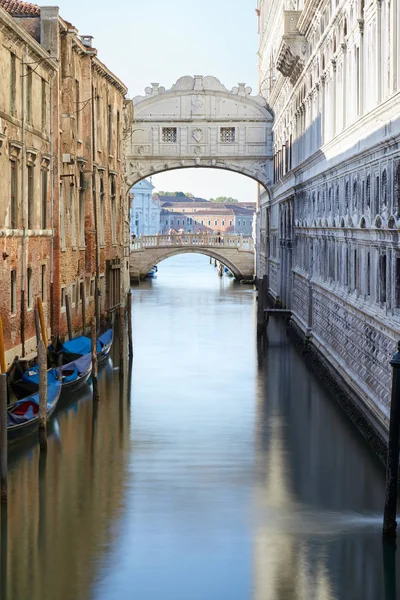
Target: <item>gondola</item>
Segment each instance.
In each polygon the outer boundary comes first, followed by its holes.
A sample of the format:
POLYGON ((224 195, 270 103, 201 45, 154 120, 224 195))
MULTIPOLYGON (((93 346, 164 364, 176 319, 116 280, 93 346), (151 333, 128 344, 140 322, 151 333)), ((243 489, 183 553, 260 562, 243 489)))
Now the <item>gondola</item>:
MULTIPOLYGON (((10 393, 18 399, 22 399, 28 395, 37 393, 39 389, 39 374, 38 365, 26 366, 17 357, 12 364, 8 372, 8 385, 10 393)), ((87 354, 60 367, 61 382, 63 395, 75 391, 87 382, 91 374, 92 366, 91 354, 87 354)), ((48 370, 48 386, 58 377, 57 369, 52 368, 48 370)))
POLYGON ((152 279, 157 277, 158 268, 157 266, 153 266, 147 273, 145 276, 145 278, 149 279, 150 278, 152 279))
MULTIPOLYGON (((27 396, 9 405, 7 413, 7 430, 8 442, 12 444, 22 440, 39 430, 39 393, 35 393, 27 396)), ((52 383, 48 385, 47 417, 47 421, 50 419, 56 408, 61 392, 61 380, 55 379, 52 383)))
MULTIPOLYGON (((57 365, 59 364, 66 365, 83 357, 91 353, 91 339, 86 336, 79 336, 63 343, 58 338, 54 344, 50 344, 48 348, 49 353, 52 364, 57 365)), ((97 356, 99 362, 104 361, 107 357, 111 348, 113 340, 113 329, 109 328, 102 334, 98 337, 96 345, 97 356)))

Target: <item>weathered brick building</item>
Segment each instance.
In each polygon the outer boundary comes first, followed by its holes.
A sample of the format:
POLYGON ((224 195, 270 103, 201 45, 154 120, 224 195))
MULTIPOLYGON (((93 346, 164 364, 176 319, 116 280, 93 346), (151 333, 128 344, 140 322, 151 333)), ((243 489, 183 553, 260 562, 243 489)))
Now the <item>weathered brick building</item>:
POLYGON ((0 226, 3 245, 2 294, 0 298, 0 308, 3 319, 8 362, 17 353, 29 352, 36 346, 33 310, 36 296, 41 295, 44 303, 46 323, 52 334, 66 334, 66 293, 69 297, 73 330, 82 327, 82 298, 86 299, 86 321, 97 311, 99 317, 123 301, 128 281, 129 228, 127 195, 124 183, 123 130, 131 104, 124 99, 128 89, 98 58, 90 36, 79 36, 76 28, 61 18, 57 7, 41 7, 14 0, 0 0, 0 16, 3 26, 0 64, 3 83, 0 93, 1 115, 0 142, 4 148, 0 158, 0 172, 9 185, 1 188, 0 226))
MULTIPOLYGON (((6 349, 18 354, 31 351, 35 330, 33 309, 36 296, 40 295, 43 299, 46 318, 49 319, 49 289, 51 268, 52 238, 51 180, 53 167, 52 158, 50 98, 58 65, 32 36, 28 33, 4 10, 0 8, 0 168, 2 184, 0 188, 0 234, 1 238, 0 295, 0 312, 3 322, 6 349)), ((9 352, 8 359, 14 358, 9 352)))

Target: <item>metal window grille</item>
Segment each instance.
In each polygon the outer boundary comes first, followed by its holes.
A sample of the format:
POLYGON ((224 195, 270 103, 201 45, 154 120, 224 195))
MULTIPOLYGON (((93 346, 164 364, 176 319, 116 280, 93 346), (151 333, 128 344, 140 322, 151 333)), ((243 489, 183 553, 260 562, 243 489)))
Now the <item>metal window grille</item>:
POLYGON ((163 127, 162 130, 162 141, 166 143, 176 143, 177 141, 177 128, 173 127, 163 127))
POLYGON ((221 127, 220 130, 220 142, 223 143, 234 143, 235 141, 235 127, 221 127))

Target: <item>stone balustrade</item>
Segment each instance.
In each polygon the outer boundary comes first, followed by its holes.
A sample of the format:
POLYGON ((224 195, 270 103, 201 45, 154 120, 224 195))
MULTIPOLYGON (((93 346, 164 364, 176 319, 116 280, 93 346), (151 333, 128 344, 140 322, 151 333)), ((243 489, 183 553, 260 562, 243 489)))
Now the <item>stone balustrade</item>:
POLYGON ((188 233, 186 234, 156 235, 146 236, 141 236, 135 240, 131 245, 131 252, 142 250, 147 248, 164 247, 185 247, 189 246, 202 247, 236 248, 240 250, 254 252, 254 243, 252 237, 245 237, 236 234, 232 235, 209 235, 202 233, 188 233))

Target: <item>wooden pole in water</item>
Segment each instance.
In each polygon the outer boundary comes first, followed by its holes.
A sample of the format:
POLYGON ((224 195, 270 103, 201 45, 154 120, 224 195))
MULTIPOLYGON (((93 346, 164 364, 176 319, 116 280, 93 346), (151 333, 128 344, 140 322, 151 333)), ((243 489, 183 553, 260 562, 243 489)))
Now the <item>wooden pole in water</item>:
POLYGON ((82 285, 81 291, 82 291, 81 295, 82 309, 82 335, 85 335, 86 331, 86 297, 85 280, 82 285))
POLYGON ((124 332, 125 328, 124 309, 121 305, 119 311, 119 362, 120 374, 123 373, 124 359, 124 332))
POLYGON ((3 372, 0 376, 0 500, 1 504, 6 504, 8 497, 8 491, 7 472, 8 468, 7 461, 7 375, 3 372))
POLYGON ((99 401, 98 380, 98 372, 97 345, 97 332, 96 317, 93 317, 91 325, 91 342, 92 364, 92 380, 93 400, 99 401))
POLYGON ((47 379, 47 351, 45 346, 43 340, 40 340, 38 346, 38 356, 39 378, 39 436, 40 450, 46 452, 47 450, 47 402, 48 398, 47 379))
POLYGON ((37 343, 37 347, 41 338, 40 331, 40 326, 39 313, 37 307, 34 312, 35 320, 36 337, 37 343))
POLYGON ((132 317, 132 293, 133 292, 129 291, 127 296, 128 296, 127 300, 128 320, 128 333, 129 341, 128 339, 129 345, 129 357, 131 361, 133 357, 133 338, 132 317))
POLYGON ((67 322, 68 334, 69 340, 72 340, 72 335, 71 318, 70 307, 69 298, 68 294, 65 294, 66 312, 67 322))
POLYGON ((4 339, 3 326, 1 316, 0 319, 0 360, 1 372, 4 373, 6 372, 7 368, 6 369, 5 348, 4 339))
POLYGON ((400 431, 400 340, 397 351, 390 362, 393 368, 392 391, 390 413, 389 438, 387 463, 386 490, 383 529, 383 538, 388 539, 395 539, 397 534, 396 532, 397 524, 396 518, 397 512, 398 479, 399 469, 399 463, 400 441, 399 435, 400 431))
POLYGON ((48 343, 47 332, 45 323, 43 307, 42 300, 39 296, 37 299, 37 306, 38 308, 41 327, 41 330, 42 338, 46 348, 48 347, 48 343))

